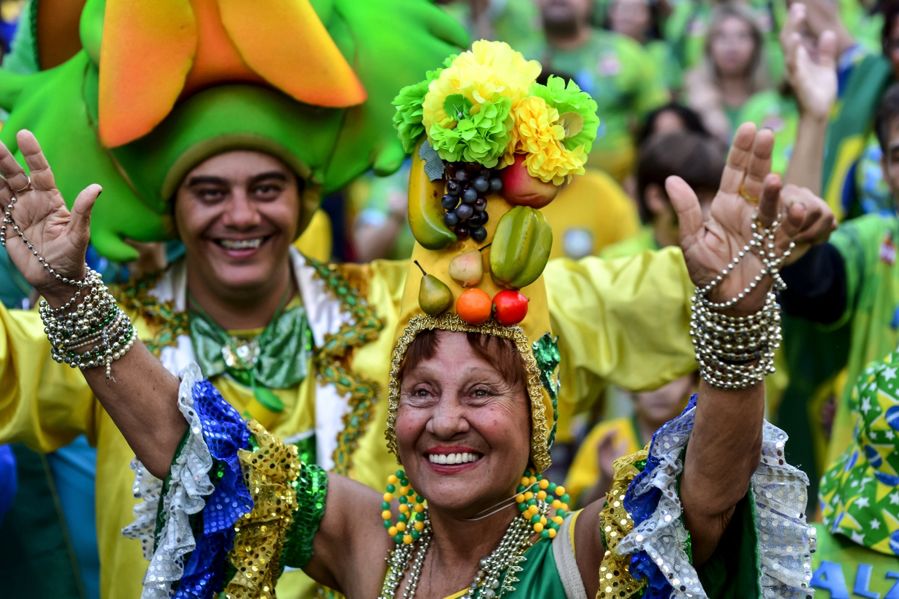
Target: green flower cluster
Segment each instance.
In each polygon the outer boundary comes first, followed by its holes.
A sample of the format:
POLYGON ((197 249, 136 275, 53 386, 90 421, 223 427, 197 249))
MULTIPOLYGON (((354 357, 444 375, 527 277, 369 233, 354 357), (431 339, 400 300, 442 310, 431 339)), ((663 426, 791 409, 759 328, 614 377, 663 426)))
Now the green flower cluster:
POLYGON ((391 103, 397 108, 392 120, 405 152, 411 154, 421 135, 425 132, 422 122, 422 104, 431 82, 438 78, 441 72, 455 60, 457 54, 453 54, 444 61, 443 67, 428 71, 424 80, 402 88, 391 103))
POLYGON ((449 128, 434 124, 428 132, 430 143, 444 161, 453 162, 469 162, 478 163, 488 168, 495 167, 504 153, 511 139, 511 102, 508 98, 502 97, 494 101, 480 104, 478 112, 471 114, 466 110, 449 128))
POLYGON ((429 80, 424 80, 418 83, 402 88, 392 103, 397 109, 393 116, 393 124, 406 153, 412 152, 418 139, 424 132, 422 121, 422 105, 423 99, 428 90, 429 80))
POLYGON ((590 96, 582 91, 572 79, 567 82, 560 77, 550 76, 546 85, 534 84, 530 90, 532 95, 540 97, 550 106, 557 110, 566 129, 566 136, 562 142, 566 149, 573 150, 578 147, 584 147, 587 151, 591 148, 596 136, 600 121, 597 112, 597 104, 590 96))

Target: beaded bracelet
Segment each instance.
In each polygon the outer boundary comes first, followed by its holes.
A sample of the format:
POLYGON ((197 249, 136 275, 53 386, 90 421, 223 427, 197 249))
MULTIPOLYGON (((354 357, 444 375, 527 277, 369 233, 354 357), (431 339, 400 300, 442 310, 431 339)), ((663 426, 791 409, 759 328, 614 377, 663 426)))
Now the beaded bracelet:
POLYGON ((135 330, 129 318, 117 305, 106 287, 92 287, 89 294, 71 311, 61 313, 59 309, 53 309, 42 299, 39 306, 39 312, 51 345, 51 355, 54 360, 74 368, 86 369, 104 366, 106 379, 111 379, 111 364, 122 357, 133 345, 136 339, 135 330), (75 351, 87 347, 86 351, 75 351))
POLYGON ((747 388, 763 380, 766 375, 774 372, 774 354, 781 341, 780 313, 773 290, 769 292, 763 308, 754 314, 742 317, 725 315, 712 308, 712 304, 697 291, 693 296, 690 330, 702 379, 716 388, 732 390, 747 388))
POLYGON ((758 251, 758 257, 762 263, 762 268, 749 284, 733 298, 720 302, 709 302, 709 307, 718 310, 725 310, 734 306, 756 288, 767 274, 773 278, 775 290, 782 291, 786 286, 779 274, 779 270, 796 245, 792 241, 782 254, 777 254, 775 239, 776 233, 782 223, 780 215, 769 228, 761 228, 756 218, 752 220, 752 235, 749 241, 712 281, 698 290, 702 296, 708 296, 712 290, 719 286, 727 275, 731 273, 738 263, 755 249, 758 251))
POLYGON ((752 223, 752 236, 749 241, 712 281, 695 291, 692 300, 690 330, 701 377, 707 383, 720 389, 735 390, 748 388, 762 381, 766 375, 774 372, 774 354, 781 341, 780 314, 774 290, 783 290, 785 285, 779 274, 780 268, 794 247, 792 241, 783 253, 777 253, 775 235, 783 220, 779 216, 770 227, 761 227, 755 218, 752 223), (718 302, 710 301, 709 296, 749 253, 756 254, 762 264, 760 272, 733 298, 718 302), (767 293, 764 305, 758 312, 745 316, 726 316, 722 311, 734 306, 752 292, 766 276, 771 276, 774 282, 772 289, 767 293))

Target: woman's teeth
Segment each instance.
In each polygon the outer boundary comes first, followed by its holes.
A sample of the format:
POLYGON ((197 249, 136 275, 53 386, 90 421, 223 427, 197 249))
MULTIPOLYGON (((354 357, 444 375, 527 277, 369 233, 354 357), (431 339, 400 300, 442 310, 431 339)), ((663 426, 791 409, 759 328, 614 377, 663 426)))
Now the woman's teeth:
POLYGON ((431 463, 443 465, 454 465, 468 463, 476 461, 479 457, 475 454, 471 453, 453 453, 451 454, 428 454, 428 458, 431 463))
POLYGON ((238 250, 245 249, 256 249, 261 245, 264 239, 262 238, 257 238, 253 239, 234 240, 224 239, 217 240, 219 244, 226 249, 238 250))

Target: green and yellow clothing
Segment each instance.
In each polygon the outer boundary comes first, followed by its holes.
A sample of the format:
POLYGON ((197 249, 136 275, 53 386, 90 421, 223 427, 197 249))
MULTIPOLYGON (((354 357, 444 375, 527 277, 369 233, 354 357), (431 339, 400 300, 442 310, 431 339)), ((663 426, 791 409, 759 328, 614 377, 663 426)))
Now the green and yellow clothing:
MULTIPOLYGON (((846 289, 847 305, 843 315, 833 328, 847 324, 851 337, 847 363, 847 381, 854 381, 868 363, 887 354, 899 344, 899 268, 896 264, 896 245, 899 241, 899 218, 870 215, 842 224, 831 237, 830 243, 836 247, 842 256, 846 274, 846 289)), ((832 463, 852 441, 854 423, 849 403, 852 389, 846 388, 841 395, 834 424, 828 456, 828 463, 832 463)))
POLYGON ((796 137, 799 115, 795 99, 776 91, 772 90, 757 93, 751 97, 743 107, 737 119, 737 123, 752 122, 761 127, 771 129, 774 134, 775 143, 772 158, 772 172, 785 175, 796 137))
MULTIPOLYGON (((262 403, 251 390, 227 376, 217 376, 214 382, 231 405, 291 442, 314 436, 318 464, 378 487, 395 464, 384 443, 387 377, 398 311, 408 265, 403 261, 329 267, 292 255, 294 274, 314 344, 305 377, 294 389, 273 390, 285 409, 276 413, 262 403)), ((687 332, 691 287, 680 253, 666 252, 644 261, 553 260, 545 272, 553 331, 558 337, 562 358, 560 402, 587 406, 606 382, 628 388, 651 388, 696 368, 687 332)), ((146 565, 137 543, 121 540, 120 531, 131 519, 133 476, 127 466, 134 455, 79 373, 51 360, 48 343, 37 313, 0 309, 0 441, 22 441, 41 451, 53 451, 83 432, 98 449, 97 484, 98 537, 101 560, 101 591, 103 598, 136 597, 146 565)), ((184 265, 177 262, 157 281, 124 289, 120 296, 142 339, 170 371, 178 373, 196 360, 189 333, 184 265)), ((286 592, 296 592, 298 575, 289 572, 281 579, 286 592)))
POLYGON ((607 435, 613 434, 615 447, 623 443, 626 447, 625 454, 631 454, 641 449, 645 444, 640 435, 633 417, 627 417, 601 422, 592 428, 581 444, 570 466, 565 483, 565 487, 572 500, 572 505, 581 505, 580 499, 584 492, 601 482, 601 473, 598 458, 598 448, 607 435))
MULTIPOLYGON (((846 380, 854 384, 865 365, 893 351, 899 341, 899 268, 896 264, 896 244, 899 239, 899 218, 868 215, 841 224, 827 245, 814 248, 805 257, 782 272, 789 286, 781 298, 785 311, 791 316, 785 324, 785 352, 791 365, 791 381, 784 397, 784 405, 805 405, 812 400, 818 402, 821 380, 833 384, 842 369, 846 369, 846 380)), ((833 464, 854 442, 855 417, 850 403, 852 387, 838 389, 836 414, 825 464, 833 464)))
POLYGON ((600 122, 599 131, 588 161, 588 165, 605 171, 619 181, 624 180, 632 171, 636 157, 633 136, 634 127, 649 112, 668 101, 668 93, 650 55, 638 44, 628 37, 606 31, 593 31, 585 43, 576 49, 564 50, 552 47, 541 37, 535 37, 518 48, 527 58, 539 60, 547 69, 571 75, 580 88, 590 94, 597 103, 600 122))
POLYGON ((840 93, 829 123, 825 148, 822 188, 823 197, 840 221, 863 214, 861 195, 857 187, 856 168, 874 138, 873 129, 875 115, 882 93, 893 81, 893 73, 889 62, 879 54, 862 55, 844 68, 841 78, 840 93))
MULTIPOLYGON (((98 447, 97 482, 98 537, 101 559, 101 591, 103 597, 136 597, 146 567, 136 543, 122 541, 121 530, 131 520, 133 475, 127 466, 133 454, 78 372, 51 362, 37 313, 11 311, 0 314, 3 338, 0 342, 0 379, 4 380, 0 408, 0 438, 21 440, 42 451, 53 451, 83 432, 98 447)), ((340 372, 324 373, 329 363, 311 360, 306 378, 293 388, 272 390, 285 407, 278 413, 262 404, 249 389, 227 376, 216 377, 216 384, 233 406, 291 439, 312 438, 320 462, 364 481, 381 482, 391 466, 376 426, 366 428, 365 419, 371 419, 372 406, 342 396, 332 381, 340 372), (363 423, 356 430, 344 428, 339 415, 347 408, 363 423)), ((155 286, 126 290, 124 303, 141 337, 171 371, 179 372, 194 355, 186 328, 183 264, 178 264, 155 286), (150 291, 178 299, 162 303, 154 300, 150 291)), ((300 283, 303 304, 318 348, 326 345, 326 334, 337 333, 342 322, 351 326, 343 335, 373 334, 376 340, 352 353, 353 378, 347 382, 365 385, 370 379, 387 378, 383 357, 390 348, 393 338, 356 321, 313 268, 295 254, 295 274, 300 283)), ((379 306, 378 319, 388 331, 395 321, 393 293, 402 286, 403 269, 387 263, 364 268, 369 280, 359 277, 355 285, 365 284, 367 301, 379 306)), ((335 371, 348 358, 332 351, 335 371)), ((287 574, 283 583, 289 591, 296 575, 287 574)), ((316 353, 324 359, 328 352, 320 349, 316 353)), ((348 351, 360 343, 351 341, 348 351)))
POLYGON ((604 248, 631 238, 638 230, 638 217, 634 203, 615 180, 605 172, 588 168, 584 175, 574 177, 570 183, 562 188, 555 200, 541 209, 553 230, 553 245, 550 258, 567 257, 576 259, 600 253, 604 248))
POLYGON ((852 597, 877 597, 886 598, 895 596, 899 579, 899 558, 882 554, 856 544, 844 537, 831 534, 824 524, 815 524, 817 539, 817 548, 812 561, 813 574, 810 587, 815 590, 815 598, 828 599, 848 599, 852 597))
MULTIPOLYGON (((525 552, 525 560, 521 565, 523 570, 515 576, 520 580, 515 585, 515 591, 503 596, 512 599, 525 599, 535 597, 547 599, 566 599, 570 596, 564 587, 557 558, 561 549, 557 546, 564 543, 570 548, 569 559, 572 560, 576 551, 574 535, 575 524, 580 512, 576 512, 568 518, 567 525, 564 530, 567 534, 559 536, 552 540, 541 539, 525 552)), ((464 589, 443 599, 461 599, 469 590, 464 589)))
POLYGON ((823 524, 817 526, 818 548, 813 564, 814 572, 811 583, 818 596, 837 598, 853 596, 864 597, 893 597, 899 590, 899 437, 896 433, 899 428, 899 353, 894 351, 869 365, 853 383, 848 406, 854 417, 854 434, 850 443, 822 477, 819 497, 823 524))

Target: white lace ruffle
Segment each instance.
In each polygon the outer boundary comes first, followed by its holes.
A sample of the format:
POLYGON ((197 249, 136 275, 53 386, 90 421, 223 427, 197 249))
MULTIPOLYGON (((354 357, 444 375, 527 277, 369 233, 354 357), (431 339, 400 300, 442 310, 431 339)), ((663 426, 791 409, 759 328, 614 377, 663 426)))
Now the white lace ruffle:
POLYGON ((811 576, 811 555, 816 549, 815 529, 807 524, 805 513, 806 508, 808 479, 806 474, 785 462, 784 450, 788 437, 786 433, 766 421, 763 430, 763 440, 760 464, 751 478, 751 489, 755 506, 756 525, 760 571, 759 582, 763 598, 779 599, 802 598, 811 596, 810 584, 811 576))
POLYGON ((655 434, 650 453, 659 460, 659 464, 650 475, 632 483, 632 490, 637 498, 657 488, 662 492, 657 507, 652 516, 637 526, 619 542, 615 551, 623 556, 644 550, 670 582, 674 590, 672 597, 707 598, 706 594, 700 583, 698 575, 684 549, 688 536, 682 520, 682 507, 678 493, 678 481, 683 468, 682 456, 693 427, 695 412, 695 406, 669 422, 655 434))
POLYGON ((145 557, 150 563, 143 583, 142 599, 162 599, 170 596, 172 584, 182 577, 184 566, 184 558, 196 547, 189 517, 202 511, 205 505, 205 497, 213 492, 214 486, 209 476, 213 461, 204 439, 200 419, 194 408, 192 389, 202 377, 198 367, 194 363, 182 373, 177 406, 188 423, 188 432, 183 444, 170 469, 166 493, 162 500, 162 513, 166 516, 157 540, 155 536, 158 508, 164 482, 152 476, 138 460, 131 462, 136 478, 133 488, 135 497, 142 500, 134 509, 135 521, 122 531, 125 536, 139 540, 145 557))
MULTIPOLYGON (((814 550, 814 529, 807 524, 805 517, 808 479, 803 472, 786 463, 783 451, 787 438, 786 433, 766 421, 763 426, 762 456, 760 464, 751 479, 750 490, 754 504, 760 570, 759 579, 762 596, 767 599, 784 599, 809 596, 811 554, 814 550)), ((660 463, 633 491, 638 497, 657 487, 662 493, 654 514, 630 532, 616 547, 616 552, 625 555, 645 551, 670 582, 673 588, 672 598, 707 598, 697 573, 684 549, 688 535, 682 520, 682 506, 677 490, 679 477, 683 469, 682 458, 694 423, 695 407, 670 422, 657 434, 651 450, 660 463)))

